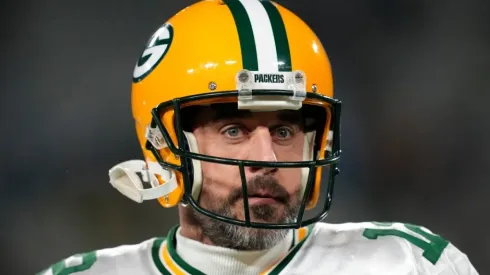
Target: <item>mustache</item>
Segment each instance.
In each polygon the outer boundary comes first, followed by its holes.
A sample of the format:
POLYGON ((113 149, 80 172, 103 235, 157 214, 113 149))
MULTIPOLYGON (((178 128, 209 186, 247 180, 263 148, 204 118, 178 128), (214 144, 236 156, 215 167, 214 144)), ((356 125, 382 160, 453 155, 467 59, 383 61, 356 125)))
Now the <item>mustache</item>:
MULTIPOLYGON (((262 194, 266 194, 267 197, 271 197, 280 202, 284 204, 288 203, 290 200, 290 196, 286 189, 281 185, 279 184, 278 180, 271 176, 257 176, 247 181, 247 196, 250 197, 255 196, 259 196, 262 194)), ((230 205, 243 198, 243 193, 242 186, 233 190, 232 191, 229 197, 228 202, 230 205)))

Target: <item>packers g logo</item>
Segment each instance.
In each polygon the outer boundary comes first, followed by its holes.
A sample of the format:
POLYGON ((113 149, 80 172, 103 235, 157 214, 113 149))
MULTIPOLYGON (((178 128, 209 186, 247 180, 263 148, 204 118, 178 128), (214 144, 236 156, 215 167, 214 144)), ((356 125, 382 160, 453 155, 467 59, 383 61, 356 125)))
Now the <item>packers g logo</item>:
POLYGON ((164 24, 155 32, 149 40, 147 44, 145 49, 140 57, 137 62, 133 72, 133 82, 138 82, 144 79, 160 62, 163 58, 167 52, 172 42, 173 38, 173 27, 169 24, 164 24))

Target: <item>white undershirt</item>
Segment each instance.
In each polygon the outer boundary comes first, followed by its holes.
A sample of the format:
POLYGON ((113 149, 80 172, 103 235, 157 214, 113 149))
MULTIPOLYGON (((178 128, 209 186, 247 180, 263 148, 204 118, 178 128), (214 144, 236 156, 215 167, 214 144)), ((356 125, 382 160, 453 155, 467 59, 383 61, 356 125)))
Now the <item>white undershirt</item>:
POLYGON ((197 269, 206 274, 235 275, 239 274, 248 275, 256 275, 275 264, 287 254, 293 240, 293 235, 291 230, 285 239, 269 250, 257 251, 241 251, 217 246, 207 245, 202 243, 182 236, 179 228, 176 233, 176 250, 178 255, 187 263, 197 269))

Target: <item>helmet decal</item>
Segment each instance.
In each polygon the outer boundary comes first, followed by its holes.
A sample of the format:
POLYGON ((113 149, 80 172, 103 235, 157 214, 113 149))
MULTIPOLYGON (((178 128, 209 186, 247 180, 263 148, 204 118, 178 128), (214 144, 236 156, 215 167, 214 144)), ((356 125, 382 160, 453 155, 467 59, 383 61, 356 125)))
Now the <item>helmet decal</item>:
POLYGON ((145 49, 142 54, 139 58, 135 66, 133 73, 133 82, 138 82, 142 80, 158 65, 165 55, 170 47, 173 39, 173 27, 169 24, 164 24, 154 33, 147 43, 145 49))

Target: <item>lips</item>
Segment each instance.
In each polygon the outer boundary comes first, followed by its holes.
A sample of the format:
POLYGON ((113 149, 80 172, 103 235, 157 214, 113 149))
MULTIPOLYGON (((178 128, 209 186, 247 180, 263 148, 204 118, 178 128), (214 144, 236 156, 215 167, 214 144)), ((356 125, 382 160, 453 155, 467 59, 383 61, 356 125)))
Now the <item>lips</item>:
POLYGON ((276 199, 268 197, 252 197, 248 198, 248 203, 250 206, 257 205, 268 205, 273 204, 278 202, 276 199))
POLYGON ((259 198, 269 198, 276 199, 276 196, 272 195, 271 193, 265 192, 254 192, 256 193, 248 194, 249 199, 250 198, 254 197, 259 198))
MULTIPOLYGON (((259 201, 263 203, 267 201, 272 203, 276 203, 278 202, 286 205, 290 203, 291 197, 287 189, 279 184, 278 180, 271 176, 256 176, 247 181, 247 190, 246 195, 249 200, 259 201)), ((229 205, 235 204, 239 200, 244 201, 243 187, 238 186, 233 189, 228 198, 229 205)))
POLYGON ((263 199, 263 201, 267 201, 272 202, 272 200, 278 202, 284 202, 285 200, 285 199, 266 191, 258 191, 260 192, 255 192, 248 194, 248 198, 249 200, 253 199, 254 200, 263 199))

